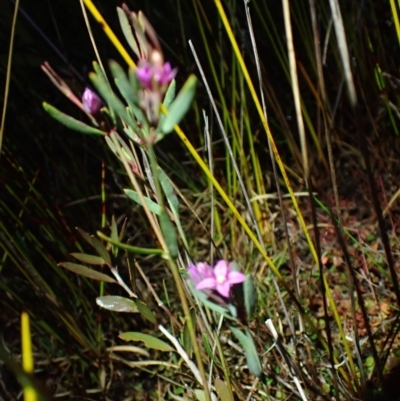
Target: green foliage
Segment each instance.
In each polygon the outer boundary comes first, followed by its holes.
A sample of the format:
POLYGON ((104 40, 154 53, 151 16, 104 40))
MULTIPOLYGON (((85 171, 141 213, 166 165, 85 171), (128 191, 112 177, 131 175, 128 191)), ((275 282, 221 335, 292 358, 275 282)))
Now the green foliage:
POLYGON ((86 267, 86 266, 68 262, 64 262, 59 264, 62 267, 77 274, 81 275, 88 278, 100 281, 102 281, 110 283, 114 283, 117 281, 111 277, 107 275, 86 267))
POLYGON ((127 332, 125 333, 121 333, 119 336, 122 340, 127 341, 139 341, 144 343, 147 348, 149 348, 165 352, 169 352, 174 351, 172 347, 163 341, 153 336, 144 333, 138 332, 127 332))
MULTIPOLYGON (((399 195, 385 176, 380 191, 391 198, 379 209, 371 177, 396 173, 389 160, 397 160, 391 135, 399 133, 395 116, 400 103, 395 89, 397 69, 385 50, 398 45, 381 30, 374 3, 363 6, 334 2, 322 4, 283 1, 285 19, 264 1, 246 3, 257 27, 254 38, 260 53, 245 40, 238 44, 240 35, 249 28, 232 0, 221 6, 220 0, 207 4, 180 2, 172 19, 193 14, 200 33, 197 45, 207 66, 204 78, 213 99, 213 120, 199 118, 204 98, 195 104, 193 118, 185 119, 195 94, 197 79, 191 75, 177 95, 175 79, 146 106, 146 95, 131 64, 128 71, 112 60, 109 65, 110 81, 96 62, 90 78, 105 101, 104 116, 108 134, 63 113, 46 103, 43 108, 63 125, 86 134, 105 136, 105 142, 117 159, 118 166, 112 164, 112 154, 105 155, 107 175, 111 169, 128 197, 141 207, 128 207, 116 197, 107 202, 103 218, 112 214, 109 237, 99 230, 95 238, 78 229, 86 244, 72 238, 68 226, 49 206, 54 199, 36 188, 35 166, 23 179, 23 191, 15 185, 26 172, 17 165, 4 190, 11 201, 0 195, 1 239, 6 272, 15 266, 25 289, 19 290, 0 279, 0 287, 7 295, 2 302, 10 312, 26 304, 20 292, 46 294, 46 310, 62 325, 61 329, 37 313, 34 330, 67 343, 74 338, 76 354, 83 354, 79 348, 92 350, 86 365, 103 353, 103 338, 116 337, 111 328, 128 330, 125 319, 113 313, 108 330, 93 318, 92 305, 96 296, 98 305, 111 311, 139 313, 151 323, 168 320, 173 334, 183 342, 185 378, 199 400, 210 400, 209 389, 198 384, 210 382, 222 401, 244 398, 237 387, 255 385, 254 391, 279 399, 301 394, 303 399, 352 398, 363 399, 368 377, 378 387, 383 385, 384 365, 397 333, 391 309, 399 308, 400 296, 392 252, 397 252, 396 215, 391 212, 399 195), (212 260, 229 257, 250 268, 245 282, 235 293, 244 303, 196 290, 191 283, 182 283, 187 260, 212 260), (279 337, 284 337, 285 353, 268 352, 260 357, 256 349, 271 341, 261 322, 268 315, 279 322, 279 337), (231 369, 241 355, 229 337, 237 338, 245 353, 248 367, 254 376, 266 378, 267 386, 231 369), (175 130, 199 166, 187 163, 188 153, 158 144, 161 139, 177 145, 168 134, 175 130), (131 297, 151 294, 160 309, 150 307, 154 302, 103 294, 117 286, 103 286, 117 282, 131 297), (341 6, 345 38, 333 33, 340 16, 333 17, 334 28, 331 32, 331 4, 341 6), (56 264, 53 259, 67 258, 73 241, 77 251, 70 256, 95 268, 69 262, 56 264), (342 81, 350 95, 355 88, 362 103, 355 105, 342 96, 342 81), (372 229, 361 220, 364 214, 377 216, 378 222, 372 229), (26 224, 25 215, 39 210, 35 224, 26 224), (348 47, 355 65, 346 67, 344 49, 348 47), (378 283, 394 293, 389 297, 376 290, 378 283), (208 20, 215 4, 218 12, 218 22, 208 20), (188 137, 176 125, 184 122, 192 135, 188 137), (85 278, 103 281, 97 291, 85 278), (298 383, 293 380, 293 372, 304 372, 298 383), (100 267, 111 270, 117 280, 100 271, 100 267), (58 266, 80 275, 77 281, 58 266), (149 190, 142 201, 137 188, 149 190), (349 199, 356 204, 358 213, 347 206, 349 199), (40 220, 42 234, 31 229, 40 220), (226 327, 226 319, 244 328, 226 327), (371 278, 376 267, 384 278, 371 278), (127 270, 121 277, 113 263, 127 270), (222 29, 227 33, 215 39, 214 33, 222 29), (392 239, 388 239, 389 221, 393 228, 392 239), (222 133, 223 145, 212 133, 222 133), (360 210, 366 196, 367 212, 360 210), (306 340, 307 352, 298 352, 306 340), (88 253, 82 248, 88 245, 95 250, 88 253), (390 153, 383 162, 377 155, 390 153), (60 299, 66 287, 70 296, 60 299), (184 176, 192 179, 192 191, 184 176), (162 170, 156 155, 162 155, 162 170), (171 160, 180 165, 173 171, 171 160), (361 17, 365 28, 358 30, 361 17), (328 37, 322 49, 322 37, 328 37), (211 121, 218 121, 217 131, 211 121), (199 133, 206 131, 206 141, 199 133), (370 197, 375 208, 372 214, 370 197), (349 333, 356 333, 350 342, 349 333)), ((144 58, 160 46, 144 15, 130 12, 125 7, 117 10, 123 33, 134 53, 144 58)), ((120 334, 124 341, 143 341, 146 347, 176 355, 177 351, 151 334, 151 328, 148 334, 132 332, 120 334)), ((75 149, 89 145, 84 141, 72 144, 67 163, 57 161, 56 168, 66 165, 67 177, 82 177, 83 168, 75 163, 75 149)), ((88 211, 99 192, 71 189, 72 194, 60 191, 66 199, 84 199, 88 211)), ((164 371, 172 393, 187 398, 186 389, 174 383, 173 372, 164 371)), ((88 217, 70 212, 68 222, 86 224, 88 217)), ((179 46, 175 56, 182 64, 186 56, 179 46)), ((396 9, 392 9, 395 32, 399 32, 396 9)), ((94 217, 87 225, 95 232, 98 225, 94 217)), ((18 148, 9 159, 21 160, 18 148)), ((47 342, 46 352, 52 356, 51 345, 47 342)), ((169 44, 169 35, 159 35, 169 44)), ((181 35, 186 32, 182 18, 181 35)), ((99 158, 95 151, 88 158, 99 158)), ((63 146, 70 146, 63 136, 63 146)))
MULTIPOLYGON (((167 111, 168 110, 169 110, 173 101, 174 101, 176 94, 176 81, 172 80, 168 88, 163 101, 163 105, 167 111)), ((157 128, 158 132, 163 130, 161 128, 166 118, 166 114, 162 114, 164 115, 161 115, 159 123, 157 128)))
POLYGON ((95 255, 91 255, 82 253, 71 253, 71 257, 72 256, 82 262, 89 264, 98 265, 102 265, 106 264, 106 261, 101 257, 95 255))
MULTIPOLYGON (((151 212, 159 216, 161 215, 162 209, 157 203, 148 198, 144 196, 143 197, 143 198, 147 206, 151 212)), ((142 202, 137 192, 133 190, 129 189, 125 189, 124 191, 127 196, 138 204, 142 206, 142 202)))
POLYGON ((139 312, 145 319, 154 324, 156 323, 156 318, 152 311, 151 310, 147 305, 140 301, 136 301, 136 306, 139 312))
POLYGON ((165 210, 161 210, 159 217, 160 224, 163 235, 169 252, 172 258, 174 259, 178 257, 178 240, 175 228, 168 214, 165 210))
POLYGON ((47 103, 43 101, 43 107, 47 113, 49 113, 51 116, 62 124, 71 129, 79 132, 84 134, 105 136, 104 132, 96 128, 86 124, 74 118, 63 113, 54 107, 47 103))
POLYGON ((178 94, 175 100, 174 99, 169 108, 168 113, 162 121, 160 128, 162 132, 166 134, 171 133, 175 126, 175 125, 179 124, 188 111, 194 97, 196 89, 197 81, 196 77, 193 75, 188 78, 188 79, 178 94))
POLYGON ((245 306, 246 312, 248 316, 249 319, 252 319, 254 315, 256 305, 257 295, 257 291, 254 284, 253 278, 249 275, 247 275, 246 278, 245 282, 243 283, 243 287, 245 306))
POLYGON ((139 312, 139 311, 136 305, 136 302, 130 299, 119 296, 114 296, 108 295, 110 296, 106 296, 96 297, 96 304, 103 308, 114 312, 135 313, 139 312))
POLYGON ((251 372, 257 377, 262 377, 262 369, 259 357, 250 331, 246 330, 246 335, 238 329, 231 326, 230 328, 235 337, 236 337, 242 346, 246 355, 247 364, 251 372))

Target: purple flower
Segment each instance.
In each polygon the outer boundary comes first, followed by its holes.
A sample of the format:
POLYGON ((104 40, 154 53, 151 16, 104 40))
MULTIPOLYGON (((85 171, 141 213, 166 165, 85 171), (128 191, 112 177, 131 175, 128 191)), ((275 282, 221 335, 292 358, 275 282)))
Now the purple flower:
POLYGON ((170 83, 174 78, 177 72, 177 69, 172 70, 171 66, 169 62, 166 62, 162 67, 157 69, 158 70, 154 72, 154 78, 157 83, 161 85, 166 85, 170 83))
POLYGON ((143 87, 147 89, 151 89, 151 83, 153 75, 153 71, 152 68, 148 62, 147 61, 142 63, 138 66, 136 70, 136 74, 139 81, 142 86, 143 87))
POLYGON ((201 262, 194 265, 190 265, 188 268, 188 271, 192 282, 195 286, 202 281, 207 278, 213 277, 213 268, 209 265, 206 263, 201 262))
POLYGON ((102 101, 98 95, 90 89, 86 87, 82 96, 82 103, 85 110, 87 112, 91 114, 95 114, 99 111, 102 106, 102 101))
POLYGON ((228 298, 232 285, 244 282, 246 277, 243 273, 232 270, 232 268, 228 261, 224 260, 219 260, 213 268, 204 263, 199 263, 195 265, 191 265, 188 269, 192 281, 198 290, 216 290, 221 295, 226 298, 228 298))
POLYGON ((172 70, 170 63, 160 64, 151 65, 148 61, 144 61, 139 63, 139 65, 136 70, 136 74, 139 81, 143 88, 153 90, 153 84, 161 86, 165 86, 169 84, 174 78, 177 72, 177 68, 172 70))

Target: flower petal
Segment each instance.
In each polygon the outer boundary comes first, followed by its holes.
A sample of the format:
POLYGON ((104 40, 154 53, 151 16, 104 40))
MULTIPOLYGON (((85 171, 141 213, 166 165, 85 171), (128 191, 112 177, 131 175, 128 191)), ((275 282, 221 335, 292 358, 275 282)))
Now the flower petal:
POLYGON ((197 284, 202 278, 200 274, 196 265, 191 265, 187 268, 191 281, 195 284, 197 284))
POLYGON ((201 281, 196 285, 196 289, 200 290, 207 289, 215 289, 217 284, 215 278, 211 277, 207 278, 206 278, 201 281))
POLYGON ((213 276, 213 271, 212 267, 209 264, 201 262, 196 264, 197 269, 199 273, 200 274, 205 277, 209 277, 213 276))
POLYGON ((240 272, 236 271, 230 271, 228 274, 227 281, 231 284, 236 284, 244 282, 246 279, 246 275, 240 272))
POLYGON ((224 282, 216 285, 216 289, 219 294, 226 298, 230 297, 229 296, 230 290, 231 287, 229 282, 227 281, 224 282))
POLYGON ((228 261, 224 260, 219 260, 214 267, 214 274, 219 277, 222 276, 226 278, 229 272, 229 267, 228 261))
POLYGON ((98 95, 89 88, 86 87, 82 96, 82 103, 85 110, 87 112, 91 114, 95 114, 99 111, 102 106, 102 101, 98 95))
POLYGON ((150 85, 153 75, 153 71, 150 65, 146 62, 141 64, 143 65, 137 67, 136 72, 137 77, 139 81, 144 88, 148 88, 150 85))

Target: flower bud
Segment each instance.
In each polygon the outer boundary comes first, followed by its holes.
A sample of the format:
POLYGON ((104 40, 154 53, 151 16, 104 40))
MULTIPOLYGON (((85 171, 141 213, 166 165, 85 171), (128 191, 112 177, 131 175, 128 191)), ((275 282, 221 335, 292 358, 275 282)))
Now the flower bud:
POLYGON ((82 103, 85 110, 87 112, 93 115, 97 113, 100 109, 101 108, 103 103, 99 96, 97 94, 87 87, 86 87, 82 96, 82 103))

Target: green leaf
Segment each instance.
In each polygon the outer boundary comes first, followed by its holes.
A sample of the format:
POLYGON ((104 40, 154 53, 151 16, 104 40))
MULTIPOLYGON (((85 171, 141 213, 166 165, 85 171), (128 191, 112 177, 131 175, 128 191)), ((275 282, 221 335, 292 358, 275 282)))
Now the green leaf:
POLYGON ((233 334, 238 340, 242 346, 245 352, 246 356, 247 364, 250 370, 255 376, 260 377, 262 376, 262 369, 258 354, 252 337, 250 331, 247 329, 245 334, 238 329, 234 327, 230 326, 230 328, 233 334))
POLYGON ((158 177, 165 195, 169 204, 169 205, 174 216, 178 217, 179 215, 179 202, 178 198, 175 193, 174 189, 168 177, 164 171, 159 166, 158 169, 158 177))
POLYGON ((179 200, 171 183, 171 182, 165 172, 160 168, 158 168, 158 177, 168 202, 170 208, 175 219, 175 223, 180 237, 182 241, 187 248, 189 247, 186 238, 184 230, 183 230, 179 216, 179 200))
MULTIPOLYGON (((116 85, 120 92, 131 109, 136 109, 135 104, 136 105, 138 101, 137 90, 136 88, 132 88, 130 83, 125 72, 119 64, 112 60, 109 63, 111 72, 115 80, 116 85)), ((139 131, 136 122, 134 127, 135 132, 139 131)))
POLYGON ((133 253, 147 255, 159 255, 164 258, 164 251, 161 249, 142 248, 136 247, 118 242, 115 242, 110 238, 105 235, 99 231, 98 230, 97 234, 99 237, 103 239, 109 243, 127 251, 133 253))
POLYGON ((169 109, 172 103, 175 98, 176 90, 176 82, 174 78, 170 83, 167 90, 166 94, 165 94, 163 103, 167 110, 169 109))
POLYGON ((130 299, 119 296, 102 296, 96 298, 96 303, 101 307, 108 310, 116 312, 137 313, 138 311, 135 301, 130 299))
POLYGON ((118 238, 119 243, 122 239, 125 233, 125 231, 128 219, 126 217, 125 219, 122 226, 118 237, 118 238))
POLYGON ((94 255, 87 254, 81 253, 71 253, 71 257, 72 256, 80 261, 88 264, 99 265, 104 265, 105 263, 104 259, 101 257, 94 255))
POLYGON ((111 230, 111 239, 116 242, 118 241, 118 230, 116 222, 115 217, 116 216, 112 215, 111 230))
MULTIPOLYGON (((116 221, 114 215, 112 215, 111 228, 111 238, 114 242, 118 242, 119 239, 118 234, 118 229, 116 221)), ((117 256, 119 248, 114 245, 111 245, 111 249, 114 256, 117 256)))
POLYGON ((106 136, 105 139, 107 144, 111 150, 115 155, 115 156, 119 157, 119 155, 115 146, 115 145, 109 136, 106 136))
MULTIPOLYGON (((168 87, 167 91, 164 98, 163 104, 168 111, 171 105, 171 104, 175 97, 176 91, 176 81, 172 80, 168 87)), ((160 120, 156 131, 160 131, 163 123, 166 117, 167 116, 163 114, 160 116, 160 120)))
MULTIPOLYGON (((94 61, 93 63, 93 67, 95 72, 95 74, 97 74, 99 80, 101 80, 104 85, 112 92, 112 90, 109 83, 107 78, 98 62, 94 61)), ((115 113, 113 109, 109 107, 109 108, 106 109, 107 113, 110 117, 115 127, 116 124, 117 125, 116 117, 115 113)))
MULTIPOLYGON (((184 326, 183 334, 181 331, 181 342, 185 350, 189 357, 190 358, 192 358, 193 351, 193 347, 191 339, 191 336, 188 323, 188 320, 186 320, 184 326)), ((194 320, 193 320, 191 321, 196 321, 194 320)))
POLYGON ((132 127, 135 127, 136 124, 126 109, 126 108, 119 98, 114 94, 109 84, 101 79, 100 76, 94 73, 90 73, 89 77, 94 85, 101 95, 109 105, 112 110, 123 120, 132 127))
POLYGON ((189 109, 192 101, 194 97, 196 88, 197 80, 195 76, 191 75, 188 79, 184 85, 176 98, 171 105, 165 118, 160 128, 163 133, 167 134, 173 131, 175 125, 179 124, 182 119, 189 109))
POLYGON ((119 339, 120 338, 125 341, 140 341, 144 342, 145 346, 148 348, 154 349, 165 352, 170 352, 174 350, 170 345, 163 341, 157 338, 150 335, 138 332, 127 332, 119 335, 119 339))
POLYGON ((208 355, 209 358, 214 360, 215 362, 215 356, 213 353, 209 340, 208 334, 204 332, 201 333, 202 338, 202 342, 205 350, 208 355))
MULTIPOLYGON (((146 197, 143 197, 146 204, 150 211, 155 214, 159 216, 161 213, 161 208, 157 203, 146 197)), ((140 205, 143 206, 138 194, 136 191, 128 189, 124 189, 125 194, 131 199, 140 205)))
POLYGON ((137 308, 139 312, 143 317, 149 321, 154 324, 156 323, 156 319, 154 315, 150 309, 147 305, 140 301, 137 301, 136 304, 137 308))
POLYGON ((108 265, 111 265, 111 259, 109 254, 106 248, 97 238, 93 237, 92 238, 93 245, 97 252, 98 252, 99 256, 103 258, 108 265))
POLYGON ((78 227, 76 227, 76 229, 78 232, 86 242, 87 242, 93 247, 94 247, 92 239, 94 238, 88 234, 78 227))
POLYGON ((74 118, 63 113, 54 107, 47 103, 43 101, 43 109, 55 119, 64 125, 73 130, 86 134, 95 135, 99 135, 104 136, 105 134, 104 132, 94 127, 88 125, 74 118))
POLYGON ((117 7, 117 11, 121 28, 126 39, 129 45, 137 56, 139 56, 140 55, 138 47, 135 39, 127 16, 123 9, 119 7, 117 7))
MULTIPOLYGON (((132 67, 132 66, 128 68, 128 73, 127 75, 130 87, 132 91, 136 94, 137 94, 140 87, 139 81, 136 74, 136 67, 132 67)), ((141 108, 138 105, 139 109, 141 108)))
POLYGON ((59 266, 63 267, 75 273, 91 279, 107 282, 111 283, 115 283, 116 281, 115 279, 107 275, 94 270, 82 265, 77 264, 68 262, 62 262, 64 263, 59 263, 59 266))
POLYGON ((165 210, 162 210, 159 218, 161 230, 163 234, 169 252, 172 258, 174 259, 178 257, 178 241, 176 231, 174 226, 168 214, 165 210))
POLYGON ((103 89, 107 91, 109 97, 106 99, 109 99, 112 94, 111 103, 109 102, 111 108, 113 121, 115 123, 115 111, 127 122, 130 129, 130 131, 126 132, 134 141, 138 140, 133 138, 131 131, 135 133, 139 138, 143 137, 142 132, 148 134, 150 129, 146 115, 139 106, 135 100, 139 85, 136 75, 135 69, 129 68, 128 73, 129 79, 127 79, 125 74, 121 67, 119 71, 113 71, 118 75, 116 83, 118 88, 125 98, 126 100, 130 99, 128 103, 131 111, 135 117, 141 124, 142 128, 139 129, 138 125, 128 112, 123 104, 114 94, 103 73, 96 63, 94 63, 96 73, 99 79, 99 84, 103 85, 103 89), (117 80, 119 76, 120 81, 117 80), (119 110, 122 114, 118 113, 119 110), (126 93, 127 91, 131 94, 126 93))
POLYGON ((248 274, 244 283, 243 284, 243 290, 245 307, 248 319, 251 319, 254 314, 255 308, 256 303, 257 293, 252 277, 248 274))

